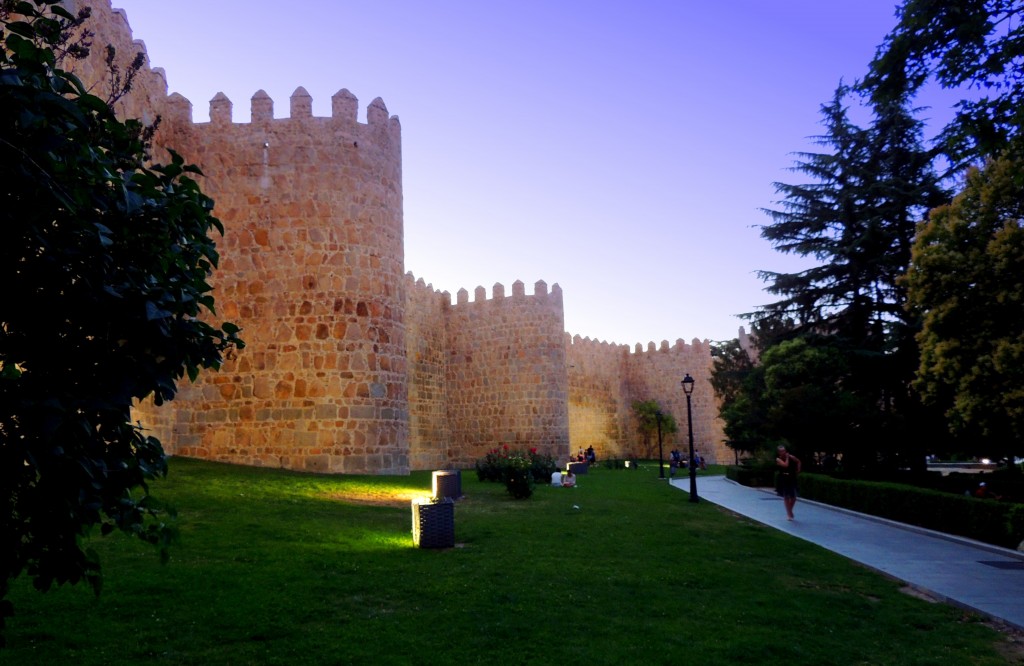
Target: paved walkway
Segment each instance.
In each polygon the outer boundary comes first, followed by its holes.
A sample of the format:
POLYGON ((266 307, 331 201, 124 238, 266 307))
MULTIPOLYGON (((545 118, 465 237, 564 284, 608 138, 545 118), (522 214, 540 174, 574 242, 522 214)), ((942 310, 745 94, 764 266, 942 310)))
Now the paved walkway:
MULTIPOLYGON (((766 525, 823 547, 901 581, 933 597, 1024 629, 1024 553, 947 535, 801 499, 796 504, 794 521, 787 521, 782 500, 770 490, 745 487, 720 476, 704 476, 697 479, 697 497, 766 525)), ((670 481, 674 487, 689 492, 689 478, 678 476, 670 481)))

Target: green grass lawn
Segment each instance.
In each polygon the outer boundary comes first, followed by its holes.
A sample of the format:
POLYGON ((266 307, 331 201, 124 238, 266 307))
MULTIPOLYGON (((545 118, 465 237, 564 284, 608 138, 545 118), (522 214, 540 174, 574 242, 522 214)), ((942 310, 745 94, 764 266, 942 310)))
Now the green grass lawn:
POLYGON ((900 593, 900 585, 820 548, 727 513, 708 502, 689 504, 687 495, 657 478, 656 462, 638 470, 593 469, 573 490, 538 486, 532 499, 515 502, 500 485, 479 483, 472 472, 462 474, 464 497, 455 507, 456 547, 445 551, 413 548, 410 499, 430 494, 430 472, 403 477, 323 476, 232 466, 174 458, 168 479, 153 484, 154 495, 178 507, 181 540, 164 566, 154 551, 121 535, 94 539, 104 563, 105 586, 98 600, 85 586, 34 593, 28 580, 18 579, 12 596, 17 612, 7 628, 8 647, 0 652, 0 664, 543 664, 1007 664, 1006 639, 969 613, 900 593))

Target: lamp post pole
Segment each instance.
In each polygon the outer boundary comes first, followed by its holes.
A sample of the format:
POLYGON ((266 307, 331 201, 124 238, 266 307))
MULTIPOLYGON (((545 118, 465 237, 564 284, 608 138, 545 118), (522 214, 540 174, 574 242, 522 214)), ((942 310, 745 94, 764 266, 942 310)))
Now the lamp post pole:
POLYGON ((664 477, 663 455, 662 440, 662 430, 661 426, 662 416, 662 412, 659 410, 655 412, 655 416, 657 425, 659 452, 659 478, 663 479, 664 477))
POLYGON ((690 493, 689 502, 694 503, 699 502, 697 491, 696 476, 696 466, 694 462, 694 444, 692 424, 692 419, 691 396, 694 386, 695 380, 687 373, 681 383, 686 396, 687 406, 688 435, 689 443, 689 461, 690 493))

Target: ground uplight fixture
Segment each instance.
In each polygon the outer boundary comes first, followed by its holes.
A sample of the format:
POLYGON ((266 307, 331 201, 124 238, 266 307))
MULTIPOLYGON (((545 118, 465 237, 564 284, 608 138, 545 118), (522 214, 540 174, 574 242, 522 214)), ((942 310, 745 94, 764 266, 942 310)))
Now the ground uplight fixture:
POLYGON ((686 396, 687 406, 687 417, 689 448, 689 459, 690 495, 689 502, 694 503, 700 502, 697 494, 696 473, 696 469, 694 451, 694 443, 692 423, 692 417, 691 396, 694 389, 695 381, 687 372, 681 383, 686 396))

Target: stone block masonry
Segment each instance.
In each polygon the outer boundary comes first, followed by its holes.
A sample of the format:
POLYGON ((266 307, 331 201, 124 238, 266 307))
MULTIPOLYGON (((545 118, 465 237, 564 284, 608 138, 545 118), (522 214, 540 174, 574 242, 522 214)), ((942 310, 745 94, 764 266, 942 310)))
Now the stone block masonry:
MULTIPOLYGON (((182 384, 177 398, 161 407, 140 404, 133 415, 160 438, 169 453, 223 461, 328 473, 406 474, 413 469, 465 468, 494 446, 535 447, 559 457, 592 444, 604 458, 627 453, 636 443, 631 407, 634 399, 658 399, 685 428, 685 402, 678 381, 689 371, 708 391, 695 394, 695 433, 708 459, 722 458, 721 427, 707 377, 712 362, 706 342, 644 350, 570 337, 565 333, 561 287, 536 281, 531 295, 518 280, 507 295, 502 284, 494 284, 490 299, 482 286, 450 297, 404 271, 401 126, 378 97, 367 106, 365 123, 357 122, 358 99, 345 89, 333 95, 331 117, 313 117, 311 96, 300 86, 291 96, 286 117, 276 117, 273 100, 261 90, 251 97, 251 122, 234 122, 232 101, 218 93, 210 102, 210 122, 193 123, 191 102, 178 94, 168 95, 163 73, 146 65, 137 88, 117 106, 122 115, 162 120, 156 139, 157 156, 170 147, 203 170, 202 187, 216 202, 215 213, 227 229, 218 246, 222 261, 212 279, 219 317, 240 324, 247 347, 229 355, 220 372, 203 372, 195 384, 182 384)), ((100 34, 128 61, 145 45, 133 40, 126 16, 104 0, 91 0, 98 49, 78 70, 86 81, 102 81, 100 34)))
POLYGON ((490 449, 504 444, 517 449, 535 448, 561 458, 567 454, 569 445, 568 418, 568 379, 566 371, 562 290, 555 284, 549 293, 545 282, 537 281, 533 296, 526 296, 523 282, 513 283, 511 296, 505 296, 504 285, 494 284, 492 298, 487 301, 483 287, 476 288, 474 301, 470 303, 466 290, 460 290, 449 317, 448 360, 447 376, 451 387, 447 410, 452 427, 452 440, 457 453, 453 456, 456 466, 469 466, 490 449))
POLYGON ((213 280, 220 316, 241 323, 248 345, 219 372, 207 375, 173 402, 175 433, 167 447, 178 454, 322 472, 407 473, 409 469, 404 293, 400 128, 379 98, 368 106, 366 125, 356 122, 356 98, 343 89, 333 97, 334 116, 313 118, 308 94, 299 87, 292 96, 290 118, 273 118, 273 101, 260 90, 252 97, 252 123, 232 123, 231 101, 219 94, 211 102, 210 123, 192 124, 190 104, 180 96, 169 99, 167 118, 171 129, 161 138, 176 146, 207 174, 202 186, 217 201, 215 213, 230 231, 219 245, 222 263, 213 280))
POLYGON ((593 446, 600 458, 632 458, 640 451, 641 437, 632 410, 634 401, 656 400, 665 412, 673 415, 680 431, 663 439, 666 454, 674 446, 687 447, 687 408, 680 381, 688 372, 695 380, 695 391, 691 397, 695 448, 710 462, 731 462, 733 453, 725 444, 723 424, 718 416, 719 407, 710 382, 713 361, 708 342, 695 339, 689 345, 678 339, 672 347, 666 340, 658 347, 650 343, 645 351, 639 343, 631 353, 629 346, 604 343, 565 334, 570 392, 570 439, 574 450, 593 446))

